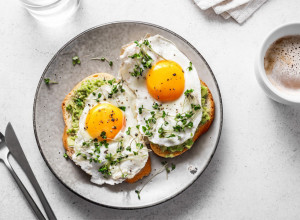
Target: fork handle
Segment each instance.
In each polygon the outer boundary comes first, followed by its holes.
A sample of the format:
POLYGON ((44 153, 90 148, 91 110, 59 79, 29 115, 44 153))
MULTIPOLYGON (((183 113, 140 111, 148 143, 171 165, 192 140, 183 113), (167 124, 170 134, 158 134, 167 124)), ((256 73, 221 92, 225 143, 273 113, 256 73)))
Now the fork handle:
POLYGON ((46 220, 44 216, 40 210, 31 196, 21 181, 17 175, 14 171, 9 162, 7 158, 6 158, 3 160, 5 164, 14 178, 25 197, 35 213, 39 220, 46 220))

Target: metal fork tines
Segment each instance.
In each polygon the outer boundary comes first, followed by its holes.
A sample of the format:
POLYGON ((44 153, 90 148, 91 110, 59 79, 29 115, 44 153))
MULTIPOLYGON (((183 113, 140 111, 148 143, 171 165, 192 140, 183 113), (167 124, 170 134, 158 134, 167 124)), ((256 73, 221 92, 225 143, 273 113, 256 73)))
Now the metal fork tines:
POLYGON ((7 148, 4 135, 0 132, 0 160, 2 160, 6 166, 7 167, 17 183, 24 195, 27 200, 38 218, 39 219, 45 219, 44 215, 42 213, 29 193, 17 175, 13 169, 11 165, 8 160, 8 157, 10 153, 8 148, 7 148))

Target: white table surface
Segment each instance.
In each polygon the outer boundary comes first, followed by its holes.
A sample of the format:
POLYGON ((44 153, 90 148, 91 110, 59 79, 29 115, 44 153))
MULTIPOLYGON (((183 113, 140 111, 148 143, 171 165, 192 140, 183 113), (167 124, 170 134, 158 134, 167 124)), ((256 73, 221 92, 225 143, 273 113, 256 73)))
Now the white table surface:
MULTIPOLYGON (((1 44, 0 55, 0 131, 4 132, 7 122, 12 122, 30 164, 58 219, 135 219, 143 217, 145 219, 300 219, 300 110, 276 103, 267 98, 257 84, 253 71, 254 59, 262 39, 275 27, 284 23, 300 20, 300 0, 270 0, 243 25, 239 25, 232 20, 227 21, 220 17, 200 10, 192 0, 155 0, 151 1, 129 0, 125 1, 115 0, 90 1, 84 0, 74 18, 64 26, 52 28, 46 27, 38 23, 22 8, 18 6, 18 1, 0 1, 0 40, 1 44), (185 192, 168 202, 151 208, 130 211, 105 208, 92 204, 76 196, 58 181, 46 165, 38 149, 33 132, 32 113, 35 90, 43 70, 52 57, 67 41, 88 28, 104 23, 119 20, 137 20, 149 22, 169 28, 185 38, 199 50, 210 65, 220 86, 224 107, 224 124, 219 146, 210 164, 201 177, 185 192)), ((6 168, 0 163, 0 219, 35 219, 34 215, 21 192, 6 168)))

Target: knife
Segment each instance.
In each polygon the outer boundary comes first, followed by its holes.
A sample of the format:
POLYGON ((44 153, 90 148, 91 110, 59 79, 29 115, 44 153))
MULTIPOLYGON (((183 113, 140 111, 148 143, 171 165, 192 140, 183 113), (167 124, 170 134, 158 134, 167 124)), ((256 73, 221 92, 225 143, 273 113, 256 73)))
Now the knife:
POLYGON ((23 151, 19 142, 12 126, 10 122, 9 122, 6 128, 5 134, 5 138, 7 146, 8 147, 10 152, 19 164, 27 176, 35 190, 44 208, 47 215, 50 220, 55 220, 57 219, 45 196, 43 192, 40 187, 40 186, 35 177, 23 151))

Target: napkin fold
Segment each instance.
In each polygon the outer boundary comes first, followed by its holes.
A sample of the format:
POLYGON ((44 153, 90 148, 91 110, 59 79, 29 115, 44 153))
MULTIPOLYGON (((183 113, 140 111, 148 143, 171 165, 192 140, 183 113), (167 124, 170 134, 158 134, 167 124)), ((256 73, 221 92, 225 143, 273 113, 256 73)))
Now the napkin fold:
POLYGON ((237 8, 237 7, 247 3, 251 1, 252 0, 226 0, 222 2, 215 6, 213 6, 213 10, 214 10, 216 14, 220 14, 232 9, 237 8))
POLYGON ((205 10, 214 6, 224 1, 225 0, 194 0, 197 5, 203 10, 205 10))
POLYGON ((197 5, 203 10, 205 10, 209 8, 213 9, 215 13, 220 15, 225 19, 227 19, 231 17, 239 23, 243 23, 244 22, 257 10, 268 0, 194 0, 197 5))

